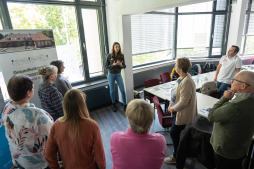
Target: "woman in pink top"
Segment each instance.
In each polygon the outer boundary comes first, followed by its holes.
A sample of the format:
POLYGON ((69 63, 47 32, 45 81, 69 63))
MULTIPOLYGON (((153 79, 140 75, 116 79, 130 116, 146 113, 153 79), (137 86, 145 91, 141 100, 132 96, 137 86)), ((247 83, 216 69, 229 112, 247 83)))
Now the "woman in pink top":
POLYGON ((48 166, 52 169, 58 169, 61 167, 58 163, 57 154, 58 150, 59 150, 63 163, 65 169, 95 169, 97 168, 102 169, 106 169, 106 164, 104 151, 99 128, 98 124, 94 120, 90 119, 86 104, 86 95, 79 90, 75 89, 70 89, 65 95, 63 101, 64 116, 60 118, 54 123, 52 128, 51 128, 49 137, 47 142, 45 156, 48 166))
POLYGON ((135 99, 128 104, 126 112, 126 116, 131 127, 127 129, 126 133, 121 131, 112 134, 110 141, 111 143, 111 152, 113 160, 113 169, 160 169, 163 163, 166 151, 166 142, 164 137, 160 134, 150 134, 149 130, 154 118, 154 112, 153 108, 150 104, 143 100, 139 99, 135 99))

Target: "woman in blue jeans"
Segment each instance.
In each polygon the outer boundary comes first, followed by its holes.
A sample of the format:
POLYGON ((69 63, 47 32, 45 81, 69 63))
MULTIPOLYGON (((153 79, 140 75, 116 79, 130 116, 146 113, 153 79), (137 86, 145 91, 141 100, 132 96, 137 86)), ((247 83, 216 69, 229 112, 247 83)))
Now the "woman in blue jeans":
POLYGON ((114 42, 110 54, 108 54, 105 67, 108 69, 108 81, 110 89, 110 94, 112 102, 112 109, 115 113, 116 112, 115 93, 115 86, 114 88, 115 81, 116 81, 118 85, 121 92, 124 108, 124 112, 126 108, 126 95, 123 80, 121 74, 121 69, 127 68, 126 67, 124 59, 124 55, 122 54, 120 45, 118 42, 114 42))

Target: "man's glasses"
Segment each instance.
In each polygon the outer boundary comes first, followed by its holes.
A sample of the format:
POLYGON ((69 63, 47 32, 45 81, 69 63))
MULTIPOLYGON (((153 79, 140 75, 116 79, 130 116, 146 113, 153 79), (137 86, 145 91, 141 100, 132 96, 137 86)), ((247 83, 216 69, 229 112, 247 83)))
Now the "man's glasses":
POLYGON ((238 80, 234 78, 233 80, 232 78, 232 83, 235 81, 246 84, 247 86, 251 86, 251 85, 245 82, 238 80))

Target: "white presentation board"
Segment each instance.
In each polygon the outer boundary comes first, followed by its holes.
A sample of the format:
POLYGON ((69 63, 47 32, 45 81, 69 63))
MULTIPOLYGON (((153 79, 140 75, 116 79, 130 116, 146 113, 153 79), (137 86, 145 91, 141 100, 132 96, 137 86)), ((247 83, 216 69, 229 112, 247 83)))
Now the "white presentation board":
MULTIPOLYGON (((33 80, 34 84, 34 97, 29 101, 37 106, 41 108, 40 101, 38 95, 38 88, 40 83, 42 83, 41 75, 37 73, 38 69, 44 66, 49 65, 52 60, 57 60, 57 55, 53 35, 52 30, 2 30, 0 33, 0 65, 5 83, 7 84, 9 79, 15 74, 19 74, 26 75, 30 76, 33 80)), ((6 90, 2 90, 4 97, 6 94, 6 90)))

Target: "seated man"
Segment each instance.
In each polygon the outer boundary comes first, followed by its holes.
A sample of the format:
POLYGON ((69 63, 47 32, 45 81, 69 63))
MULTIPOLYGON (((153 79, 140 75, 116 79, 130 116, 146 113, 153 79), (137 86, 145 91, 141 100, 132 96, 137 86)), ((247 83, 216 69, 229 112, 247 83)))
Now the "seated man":
POLYGON ((242 71, 237 74, 231 83, 231 91, 224 91, 224 96, 217 102, 209 112, 208 119, 214 123, 212 135, 210 141, 214 150, 215 154, 215 161, 217 169, 241 169, 243 159, 247 152, 249 146, 250 146, 254 131, 254 112, 253 114, 254 106, 254 72, 246 71, 242 71), (235 99, 231 100, 233 97, 235 93, 236 95, 235 99))
POLYGON ((228 87, 230 87, 230 82, 236 74, 237 73, 241 70, 242 63, 240 58, 237 54, 239 51, 239 47, 233 45, 229 50, 227 55, 226 56, 222 56, 219 62, 219 64, 216 70, 216 74, 214 80, 216 83, 217 87, 220 91, 218 97, 219 98, 222 96, 224 91, 227 90, 228 87))

